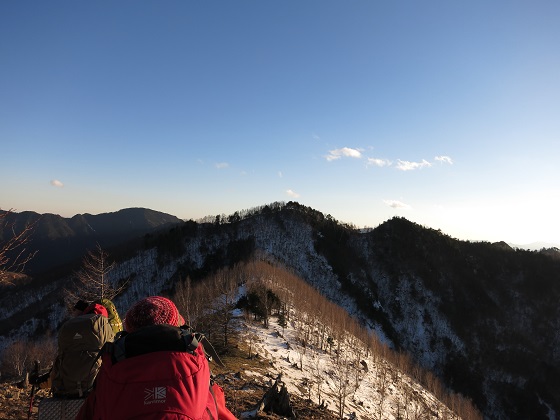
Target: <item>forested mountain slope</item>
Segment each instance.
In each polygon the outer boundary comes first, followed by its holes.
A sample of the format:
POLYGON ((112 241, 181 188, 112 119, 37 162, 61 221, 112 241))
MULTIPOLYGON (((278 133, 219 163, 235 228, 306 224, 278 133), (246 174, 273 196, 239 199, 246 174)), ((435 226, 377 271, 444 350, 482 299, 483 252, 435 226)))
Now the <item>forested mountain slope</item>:
MULTIPOLYGON (((488 418, 547 418, 552 413, 560 413, 560 290, 560 262, 554 250, 545 253, 516 250, 499 244, 464 242, 397 217, 371 230, 361 231, 338 222, 329 216, 295 203, 275 203, 270 205, 226 216, 209 218, 204 222, 187 221, 161 234, 145 236, 143 248, 118 263, 112 274, 115 284, 128 280, 126 291, 115 299, 118 309, 124 310, 137 299, 149 294, 172 293, 176 285, 188 278, 196 282, 224 267, 232 267, 238 262, 255 257, 277 261, 315 287, 332 301, 344 307, 363 324, 396 349, 408 352, 414 360, 437 374, 449 388, 471 398, 488 418)), ((15 288, 7 299, 1 299, 0 318, 10 320, 25 312, 30 320, 12 333, 17 334, 31 333, 37 329, 54 328, 61 319, 62 307, 54 303, 67 279, 60 279, 59 283, 49 282, 49 291, 38 286, 33 293, 15 288), (41 307, 40 301, 53 303, 51 307, 41 307)))

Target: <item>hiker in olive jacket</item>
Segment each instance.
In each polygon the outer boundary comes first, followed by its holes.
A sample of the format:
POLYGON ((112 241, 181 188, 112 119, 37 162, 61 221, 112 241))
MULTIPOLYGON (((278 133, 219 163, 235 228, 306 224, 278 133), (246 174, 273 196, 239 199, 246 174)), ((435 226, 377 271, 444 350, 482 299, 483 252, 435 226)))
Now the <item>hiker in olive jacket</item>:
POLYGON ((81 315, 71 318, 63 324, 58 333, 58 354, 51 373, 53 395, 57 397, 85 397, 91 389, 101 364, 101 360, 97 357, 104 343, 114 341, 114 333, 108 321, 106 308, 99 304, 90 304, 81 315))

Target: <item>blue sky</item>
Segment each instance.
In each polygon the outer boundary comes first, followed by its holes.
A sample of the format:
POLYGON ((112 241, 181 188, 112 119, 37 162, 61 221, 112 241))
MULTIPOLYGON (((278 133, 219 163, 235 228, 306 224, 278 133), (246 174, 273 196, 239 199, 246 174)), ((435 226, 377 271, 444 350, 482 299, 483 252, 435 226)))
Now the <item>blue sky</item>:
POLYGON ((100 1, 92 2, 56 1, 0 2, 0 193, 0 208, 72 216, 79 213, 99 214, 129 207, 147 207, 187 219, 233 212, 273 202, 295 200, 358 227, 373 227, 397 215, 461 239, 499 241, 522 244, 538 241, 560 244, 560 24, 559 1, 305 1, 254 1, 100 1))

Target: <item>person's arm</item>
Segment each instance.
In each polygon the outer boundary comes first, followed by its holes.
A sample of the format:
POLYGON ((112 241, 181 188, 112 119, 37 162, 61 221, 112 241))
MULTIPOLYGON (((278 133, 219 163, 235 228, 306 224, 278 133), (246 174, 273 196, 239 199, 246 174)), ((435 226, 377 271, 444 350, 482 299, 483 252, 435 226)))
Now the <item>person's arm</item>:
POLYGON ((217 407, 218 413, 218 420, 237 420, 237 419, 226 406, 225 400, 225 396, 222 388, 218 384, 214 383, 212 386, 212 390, 214 395, 217 407))

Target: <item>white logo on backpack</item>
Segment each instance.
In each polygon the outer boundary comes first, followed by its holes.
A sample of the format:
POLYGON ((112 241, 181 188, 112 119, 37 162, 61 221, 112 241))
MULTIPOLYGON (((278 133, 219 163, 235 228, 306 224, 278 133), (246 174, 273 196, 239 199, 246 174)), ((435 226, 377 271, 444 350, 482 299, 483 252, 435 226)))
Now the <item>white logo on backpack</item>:
POLYGON ((161 403, 165 403, 166 399, 166 387, 156 387, 152 388, 145 388, 144 405, 161 403))
POLYGON ((74 341, 75 340, 78 340, 83 338, 81 334, 77 333, 73 336, 74 341))

